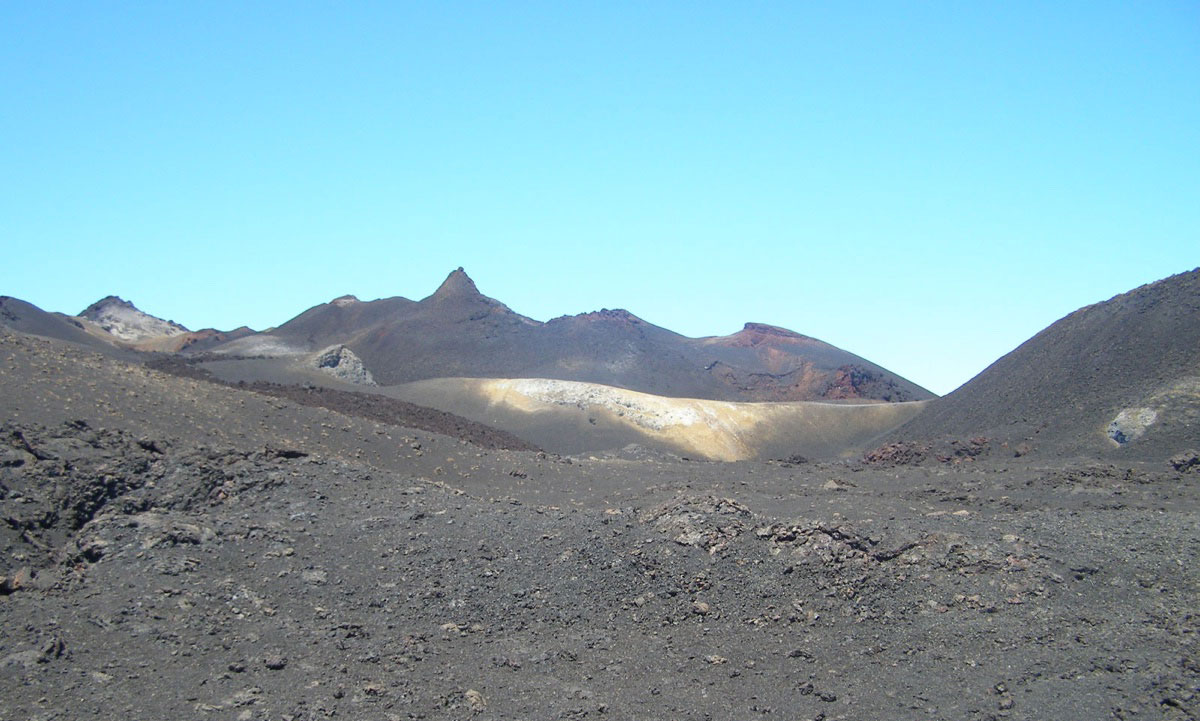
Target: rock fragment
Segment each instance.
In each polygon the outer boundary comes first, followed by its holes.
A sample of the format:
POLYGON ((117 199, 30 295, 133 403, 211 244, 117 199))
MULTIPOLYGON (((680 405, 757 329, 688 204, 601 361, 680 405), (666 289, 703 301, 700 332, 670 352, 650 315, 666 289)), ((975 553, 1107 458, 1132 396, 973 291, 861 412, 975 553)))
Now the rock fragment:
POLYGON ((1177 454, 1171 457, 1169 461, 1172 467, 1179 472, 1200 472, 1200 453, 1195 450, 1189 450, 1177 454))
POLYGON ((0 576, 0 595, 8 595, 28 586, 32 577, 32 573, 29 567, 22 567, 11 576, 0 576))
POLYGON ((473 713, 478 713, 483 711, 487 706, 486 698, 478 690, 470 689, 464 693, 464 697, 468 705, 473 713))

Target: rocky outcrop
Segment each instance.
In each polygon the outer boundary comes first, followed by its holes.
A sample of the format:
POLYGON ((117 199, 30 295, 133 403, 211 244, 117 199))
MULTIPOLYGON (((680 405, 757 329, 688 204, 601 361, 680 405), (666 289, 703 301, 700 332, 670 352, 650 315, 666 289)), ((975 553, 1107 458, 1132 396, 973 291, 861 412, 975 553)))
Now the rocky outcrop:
POLYGON ((122 341, 137 342, 155 338, 179 335, 189 332, 187 328, 179 324, 152 316, 140 310, 131 303, 116 296, 108 296, 94 303, 80 313, 79 317, 90 321, 122 341))
POLYGON ((374 386, 376 383, 371 373, 365 366, 359 357, 344 345, 338 344, 324 349, 313 356, 310 363, 313 367, 342 381, 360 385, 374 386))

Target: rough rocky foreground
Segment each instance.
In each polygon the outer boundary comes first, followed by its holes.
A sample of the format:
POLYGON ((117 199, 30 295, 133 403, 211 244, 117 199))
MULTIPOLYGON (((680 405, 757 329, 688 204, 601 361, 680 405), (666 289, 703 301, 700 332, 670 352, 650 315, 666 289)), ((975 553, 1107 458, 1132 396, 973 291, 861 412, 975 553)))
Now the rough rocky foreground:
POLYGON ((922 460, 918 463, 698 463, 662 456, 635 461, 482 449, 455 439, 133 367, 40 339, 0 335, 0 390, 5 412, 0 434, 0 624, 0 718, 425 719, 633 718, 926 719, 1189 719, 1200 713, 1197 467, 1165 461, 1118 466, 1077 459, 1047 465, 999 454, 922 460))

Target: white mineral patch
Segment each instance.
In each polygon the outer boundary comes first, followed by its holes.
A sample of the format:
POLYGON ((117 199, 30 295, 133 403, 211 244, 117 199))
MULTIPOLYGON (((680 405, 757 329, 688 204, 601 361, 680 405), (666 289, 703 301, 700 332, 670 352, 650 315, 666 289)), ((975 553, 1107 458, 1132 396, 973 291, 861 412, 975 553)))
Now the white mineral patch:
POLYGON ((534 400, 544 403, 562 406, 572 406, 582 409, 593 407, 603 408, 637 425, 654 430, 662 430, 674 426, 689 426, 706 421, 697 407, 683 404, 679 400, 632 392, 617 388, 588 383, 547 379, 516 379, 508 381, 512 390, 534 400))
POLYGON ((301 355, 307 353, 305 349, 296 347, 272 336, 259 334, 259 335, 249 336, 231 341, 215 349, 215 353, 227 355, 278 357, 285 356, 301 355))
POLYGON ((1109 424, 1107 434, 1114 443, 1122 445, 1140 437, 1146 432, 1147 428, 1157 420, 1158 414, 1153 408, 1141 407, 1143 408, 1128 408, 1121 410, 1117 416, 1109 424))

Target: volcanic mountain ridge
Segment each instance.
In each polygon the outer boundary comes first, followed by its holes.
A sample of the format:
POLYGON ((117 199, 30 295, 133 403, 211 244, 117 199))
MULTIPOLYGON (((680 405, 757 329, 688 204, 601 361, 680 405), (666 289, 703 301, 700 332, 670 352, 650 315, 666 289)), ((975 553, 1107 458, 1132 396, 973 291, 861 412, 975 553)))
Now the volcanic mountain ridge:
POLYGON ((214 351, 237 355, 283 355, 309 353, 338 344, 351 349, 382 386, 446 377, 497 378, 539 378, 596 383, 665 396, 734 401, 844 400, 877 401, 925 400, 934 394, 877 365, 821 341, 772 326, 752 323, 731 336, 692 339, 652 324, 621 308, 561 317, 543 323, 519 314, 500 302, 482 294, 462 268, 453 271, 431 296, 416 302, 400 297, 362 302, 349 295, 315 307, 272 330, 218 346, 214 351))

